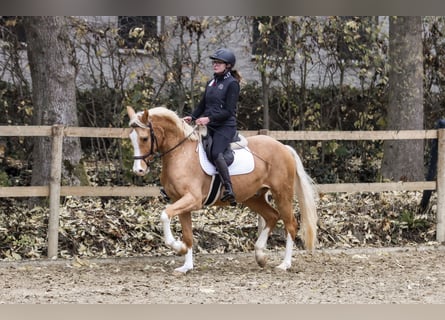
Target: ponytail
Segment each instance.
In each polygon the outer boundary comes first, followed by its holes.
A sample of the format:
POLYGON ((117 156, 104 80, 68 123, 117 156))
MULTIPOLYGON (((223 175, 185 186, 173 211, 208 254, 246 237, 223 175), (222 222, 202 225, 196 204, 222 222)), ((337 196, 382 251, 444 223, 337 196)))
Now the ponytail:
POLYGON ((241 82, 242 77, 241 76, 237 70, 230 70, 230 72, 235 79, 239 82, 241 82))

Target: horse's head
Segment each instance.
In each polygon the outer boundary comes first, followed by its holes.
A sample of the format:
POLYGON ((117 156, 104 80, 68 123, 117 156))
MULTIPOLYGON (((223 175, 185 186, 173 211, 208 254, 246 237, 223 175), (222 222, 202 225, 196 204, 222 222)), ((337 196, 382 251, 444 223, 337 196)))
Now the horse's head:
POLYGON ((198 136, 192 127, 186 123, 183 119, 179 118, 175 112, 164 107, 158 107, 136 113, 133 108, 128 106, 127 111, 130 121, 129 125, 134 129, 130 132, 130 137, 134 150, 134 159, 133 170, 136 175, 143 176, 149 172, 149 162, 156 157, 162 157, 171 152, 188 140, 197 140, 198 136))
POLYGON ((148 110, 147 109, 142 112, 136 113, 132 107, 128 106, 127 108, 127 112, 130 119, 129 125, 133 128, 129 135, 134 151, 134 156, 133 171, 136 175, 143 176, 148 173, 150 169, 148 163, 154 157, 157 150, 157 141, 153 129, 148 110))

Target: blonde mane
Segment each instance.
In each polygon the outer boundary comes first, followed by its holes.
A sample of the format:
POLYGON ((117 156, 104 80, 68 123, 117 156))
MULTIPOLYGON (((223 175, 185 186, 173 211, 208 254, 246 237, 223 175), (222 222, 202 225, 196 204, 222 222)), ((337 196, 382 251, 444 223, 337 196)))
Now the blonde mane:
MULTIPOLYGON (((194 141, 198 140, 198 135, 196 131, 194 131, 193 127, 188 124, 173 111, 168 109, 165 107, 155 107, 148 110, 150 117, 157 117, 166 118, 173 122, 178 129, 183 132, 184 136, 189 137, 190 140, 194 141)), ((132 119, 129 123, 138 123, 140 118, 144 112, 141 111, 136 114, 136 119, 132 119)))

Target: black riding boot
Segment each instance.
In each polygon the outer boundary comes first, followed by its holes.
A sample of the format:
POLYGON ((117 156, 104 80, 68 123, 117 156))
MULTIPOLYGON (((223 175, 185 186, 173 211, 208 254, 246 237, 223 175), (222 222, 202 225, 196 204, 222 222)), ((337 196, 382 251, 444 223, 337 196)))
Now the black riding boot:
POLYGON ((224 188, 225 189, 221 198, 221 201, 226 202, 224 201, 229 201, 232 206, 236 205, 235 195, 232 188, 232 185, 228 168, 227 164, 222 153, 220 153, 215 161, 215 165, 221 178, 223 182, 224 188))

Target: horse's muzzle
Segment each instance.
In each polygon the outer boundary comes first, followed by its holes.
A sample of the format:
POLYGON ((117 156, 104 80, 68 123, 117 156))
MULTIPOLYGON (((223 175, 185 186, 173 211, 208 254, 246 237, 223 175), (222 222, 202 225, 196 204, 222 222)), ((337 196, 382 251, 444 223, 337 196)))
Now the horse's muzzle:
POLYGON ((150 170, 149 166, 147 165, 146 164, 145 169, 143 165, 142 166, 143 162, 142 160, 135 160, 133 166, 133 173, 137 175, 138 176, 143 176, 147 174, 150 170))

